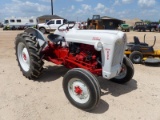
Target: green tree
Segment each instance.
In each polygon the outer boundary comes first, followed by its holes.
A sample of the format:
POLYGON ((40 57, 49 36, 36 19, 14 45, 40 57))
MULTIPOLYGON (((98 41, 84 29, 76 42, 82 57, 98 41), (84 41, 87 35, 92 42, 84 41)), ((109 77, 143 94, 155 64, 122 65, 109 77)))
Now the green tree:
POLYGON ((148 20, 143 21, 148 24, 151 23, 151 22, 152 21, 148 20))

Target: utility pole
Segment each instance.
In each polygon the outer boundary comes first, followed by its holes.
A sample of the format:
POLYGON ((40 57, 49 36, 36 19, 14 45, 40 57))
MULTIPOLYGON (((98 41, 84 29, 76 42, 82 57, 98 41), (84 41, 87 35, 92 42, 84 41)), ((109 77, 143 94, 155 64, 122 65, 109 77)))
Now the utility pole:
POLYGON ((51 10, 53 16, 53 0, 51 0, 51 10))

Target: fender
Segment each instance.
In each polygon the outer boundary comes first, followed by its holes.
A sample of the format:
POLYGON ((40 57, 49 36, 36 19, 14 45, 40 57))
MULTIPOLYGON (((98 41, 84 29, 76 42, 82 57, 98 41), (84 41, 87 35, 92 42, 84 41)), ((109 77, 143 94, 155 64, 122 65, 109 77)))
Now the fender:
POLYGON ((38 30, 34 28, 28 28, 23 32, 26 32, 32 34, 34 37, 35 35, 37 39, 36 39, 39 43, 40 46, 44 48, 49 45, 48 44, 48 43, 44 35, 38 30))

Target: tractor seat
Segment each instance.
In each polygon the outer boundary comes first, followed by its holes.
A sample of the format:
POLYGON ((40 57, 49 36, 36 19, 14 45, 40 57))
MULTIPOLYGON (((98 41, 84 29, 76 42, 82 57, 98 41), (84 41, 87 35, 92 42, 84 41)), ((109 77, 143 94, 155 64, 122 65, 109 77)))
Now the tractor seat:
POLYGON ((51 33, 51 34, 48 35, 47 38, 54 43, 63 42, 65 41, 64 37, 61 36, 56 34, 51 33))
POLYGON ((132 44, 144 46, 148 46, 148 44, 144 42, 140 42, 138 37, 136 36, 134 36, 134 42, 130 42, 129 44, 132 44))
POLYGON ((148 44, 144 42, 142 43, 140 42, 138 37, 136 36, 134 36, 134 43, 137 44, 141 45, 142 46, 148 46, 148 44))
POLYGON ((140 44, 139 38, 136 36, 134 36, 134 43, 136 44, 140 44))

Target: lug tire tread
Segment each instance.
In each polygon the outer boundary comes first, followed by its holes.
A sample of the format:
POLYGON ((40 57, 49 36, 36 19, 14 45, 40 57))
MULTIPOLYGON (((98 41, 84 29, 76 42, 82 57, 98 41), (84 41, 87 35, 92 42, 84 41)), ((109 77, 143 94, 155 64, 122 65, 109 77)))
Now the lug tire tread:
POLYGON ((63 81, 63 89, 65 93, 66 96, 71 103, 75 106, 81 109, 86 111, 90 111, 94 109, 98 103, 100 99, 101 93, 100 86, 97 79, 96 80, 96 76, 95 78, 93 74, 88 71, 80 68, 76 68, 69 70, 65 75, 63 81), (92 88, 92 90, 90 91, 93 96, 91 97, 94 97, 90 100, 92 101, 88 100, 92 103, 87 103, 86 102, 87 106, 81 105, 72 99, 69 94, 67 87, 70 77, 73 78, 70 76, 76 76, 73 74, 77 74, 77 77, 80 78, 86 77, 86 79, 89 79, 85 81, 85 82, 88 87, 92 88))
POLYGON ((40 48, 39 43, 40 42, 36 41, 36 37, 24 32, 25 33, 21 33, 17 35, 15 42, 15 49, 16 53, 15 53, 17 58, 18 64, 20 68, 21 71, 26 78, 30 79, 34 79, 34 80, 38 78, 42 73, 43 69, 43 65, 44 63, 42 59, 41 58, 40 52, 39 51, 41 47, 40 48), (17 48, 19 43, 22 42, 24 44, 28 51, 30 58, 30 68, 28 72, 24 71, 18 59, 18 48, 17 48))

